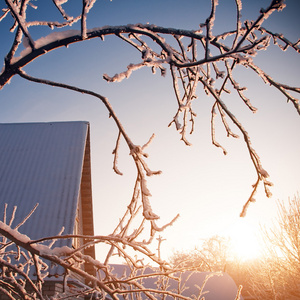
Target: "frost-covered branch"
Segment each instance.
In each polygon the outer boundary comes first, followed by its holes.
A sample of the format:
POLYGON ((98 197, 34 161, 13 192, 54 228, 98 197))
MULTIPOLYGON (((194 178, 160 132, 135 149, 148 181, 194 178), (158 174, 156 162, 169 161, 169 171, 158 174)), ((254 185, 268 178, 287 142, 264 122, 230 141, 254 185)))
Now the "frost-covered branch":
POLYGON ((5 0, 6 3, 8 7, 16 22, 22 31, 25 37, 28 41, 31 48, 32 48, 33 51, 35 48, 34 42, 28 30, 26 22, 26 6, 28 5, 29 1, 30 0, 24 1, 23 0, 21 5, 20 2, 18 7, 16 3, 15 3, 10 0, 5 0))
MULTIPOLYGON (((155 234, 172 225, 178 216, 165 225, 158 225, 159 216, 153 212, 150 201, 151 193, 148 187, 148 177, 162 173, 152 170, 147 163, 148 154, 144 152, 153 139, 154 135, 142 146, 133 142, 107 98, 96 92, 75 86, 30 76, 25 71, 26 66, 50 51, 76 43, 98 38, 104 42, 104 36, 113 36, 135 49, 140 61, 133 63, 127 62, 127 70, 119 70, 117 74, 103 74, 103 79, 112 84, 127 79, 140 68, 149 67, 154 74, 158 69, 163 77, 170 70, 175 99, 177 107, 169 126, 174 123, 182 141, 187 145, 191 145, 188 136, 194 132, 196 115, 192 105, 199 95, 199 86, 213 100, 211 106, 211 136, 213 145, 222 149, 225 155, 227 150, 216 140, 215 117, 219 115, 228 137, 238 137, 229 126, 228 119, 243 137, 257 176, 251 193, 243 208, 241 215, 245 215, 246 209, 253 200, 260 183, 263 183, 266 195, 270 197, 268 174, 263 168, 261 160, 251 143, 250 136, 240 120, 232 112, 223 99, 223 93, 234 92, 251 112, 257 111, 246 94, 247 86, 240 87, 234 71, 237 66, 253 70, 264 82, 277 90, 294 105, 296 111, 300 114, 299 99, 294 96, 300 93, 300 88, 278 82, 253 62, 253 58, 261 51, 267 50, 271 41, 283 51, 289 48, 300 54, 300 38, 295 42, 262 26, 264 22, 273 12, 282 10, 285 5, 282 0, 272 0, 267 8, 259 11, 256 19, 249 21, 242 21, 242 0, 234 0, 236 5, 236 24, 232 30, 214 35, 214 22, 217 15, 218 0, 211 0, 210 16, 194 30, 187 30, 157 26, 152 24, 132 24, 116 26, 99 24, 96 28, 88 29, 88 16, 97 0, 82 0, 77 15, 73 16, 65 5, 69 0, 52 0, 52 4, 61 19, 39 20, 39 4, 35 5, 28 0, 20 1, 5 0, 6 6, 2 11, 0 22, 11 18, 13 26, 8 30, 14 35, 12 44, 4 59, 4 67, 0 74, 0 89, 9 83, 10 79, 16 75, 33 82, 66 89, 88 95, 100 100, 115 123, 118 130, 118 134, 113 152, 113 169, 117 174, 122 175, 118 167, 118 156, 122 139, 124 139, 136 169, 136 178, 131 199, 124 214, 110 236, 84 237, 88 242, 77 249, 51 249, 56 240, 66 238, 82 238, 84 236, 61 235, 33 241, 17 232, 22 223, 12 230, 11 226, 14 215, 8 220, 5 210, 0 232, 3 236, 0 248, 0 259, 6 259, 2 266, 8 270, 5 282, 0 280, 0 290, 14 292, 24 298, 26 294, 24 282, 19 283, 11 273, 17 273, 27 282, 29 264, 36 269, 39 283, 36 287, 36 292, 41 299, 40 291, 46 271, 42 272, 43 258, 62 266, 67 270, 74 272, 94 283, 97 289, 117 300, 117 294, 143 292, 149 299, 154 299, 157 292, 146 288, 137 279, 137 270, 143 267, 142 259, 133 257, 126 249, 129 248, 148 258, 166 272, 166 277, 173 273, 161 258, 150 251, 147 246, 153 242, 155 234), (132 279, 116 278, 109 269, 110 258, 115 255, 120 257, 131 267, 132 279), (110 246, 103 264, 81 254, 85 248, 98 243, 104 243, 110 246), (79 269, 80 261, 89 261, 99 270, 105 274, 104 281, 92 276, 79 269), (10 260, 13 254, 17 258, 26 257, 22 270, 17 271, 10 260), (34 38, 38 35, 32 33, 33 26, 49 30, 49 35, 34 38), (26 12, 32 8, 36 9, 36 19, 28 18, 26 12), (79 30, 61 30, 77 23, 79 30), (45 240, 53 240, 48 248, 42 244, 45 240), (12 245, 16 246, 13 251, 8 251, 12 245)), ((172 293, 174 297, 185 299, 182 295, 172 293)), ((171 294, 161 290, 162 297, 171 294)))
POLYGON ((60 249, 57 248, 53 250, 48 247, 44 245, 32 245, 28 236, 24 235, 20 233, 16 230, 12 229, 4 223, 0 221, 0 234, 6 237, 19 247, 21 247, 26 250, 33 255, 43 258, 49 261, 59 265, 81 276, 86 279, 96 283, 102 289, 113 297, 113 299, 117 299, 112 293, 112 292, 108 287, 95 277, 89 274, 84 271, 79 267, 77 267, 71 263, 63 259, 59 258, 59 255, 62 256, 69 254, 73 250, 65 246, 60 249))
MULTIPOLYGON (((103 39, 105 35, 114 35, 138 50, 141 57, 141 63, 129 64, 126 71, 110 76, 104 73, 103 78, 110 82, 117 82, 129 77, 133 72, 142 67, 150 67, 153 72, 158 68, 164 76, 166 72, 166 65, 170 66, 174 90, 178 105, 178 109, 170 125, 174 123, 186 145, 191 145, 187 138, 189 125, 191 134, 194 130, 195 120, 196 115, 192 107, 192 101, 197 97, 198 77, 202 77, 202 86, 207 94, 212 94, 216 82, 221 82, 221 88, 217 91, 218 97, 224 92, 230 92, 226 84, 230 82, 237 94, 252 112, 257 111, 245 94, 246 87, 240 87, 233 75, 233 69, 238 65, 249 67, 255 71, 263 80, 276 88, 293 103, 299 114, 299 100, 289 92, 299 93, 299 88, 278 83, 258 67, 254 65, 252 59, 259 51, 268 49, 270 38, 276 43, 278 39, 284 46, 279 45, 283 51, 289 47, 299 52, 299 42, 292 43, 282 35, 275 34, 262 26, 263 22, 276 10, 282 10, 285 6, 282 1, 272 1, 266 9, 261 9, 256 20, 241 22, 242 1, 235 0, 237 8, 236 12, 237 20, 235 29, 216 36, 213 33, 213 27, 217 6, 217 1, 212 1, 211 12, 205 23, 200 26, 206 29, 206 34, 202 34, 202 30, 184 30, 173 28, 167 28, 146 24, 139 24, 120 26, 106 26, 87 30, 87 17, 95 2, 90 0, 83 1, 81 16, 71 17, 62 9, 62 1, 53 1, 63 18, 72 24, 73 20, 81 18, 81 31, 68 31, 49 34, 50 35, 32 42, 28 27, 34 24, 26 21, 26 3, 17 10, 16 4, 7 0, 8 9, 4 12, 5 16, 9 10, 19 26, 16 33, 13 45, 6 58, 4 69, 0 75, 0 86, 2 87, 16 74, 22 74, 21 69, 41 55, 63 46, 99 37, 103 39), (14 56, 23 39, 30 41, 18 58, 14 56), (179 49, 167 42, 166 37, 175 39, 179 49), (153 46, 146 42, 145 38, 150 39, 161 51, 154 51, 153 46), (199 57, 197 48, 201 47, 205 57, 199 57), (183 36, 191 41, 187 46, 183 41, 183 36), (233 42, 225 42, 230 36, 234 36, 233 42), (215 48, 220 54, 212 54, 211 48, 215 48), (215 71, 214 77, 210 69, 215 71)), ((144 210, 148 205, 148 197, 145 185, 143 171, 148 175, 158 173, 150 171, 139 148, 131 142, 126 132, 113 115, 120 132, 114 152, 114 170, 119 173, 116 165, 117 161, 118 148, 121 134, 126 140, 139 172, 144 210)), ((225 149, 215 140, 214 116, 219 112, 224 126, 229 136, 235 136, 230 129, 225 117, 225 113, 228 117, 229 109, 224 113, 224 109, 217 100, 218 105, 213 104, 212 109, 211 131, 213 145, 225 149)), ((248 146, 250 156, 259 173, 259 160, 253 148, 248 146)), ((111 108, 105 104, 110 113, 111 108)), ((55 84, 63 88, 63 84, 55 84)), ((233 123, 239 128, 238 123, 233 123)), ((80 89, 70 88, 78 91, 80 89)))
MULTIPOLYGON (((256 171, 258 177, 257 181, 253 187, 253 190, 249 199, 243 209, 241 216, 245 216, 246 210, 250 202, 254 202, 255 201, 253 197, 257 189, 259 182, 262 181, 264 185, 265 191, 268 198, 271 194, 268 187, 273 184, 266 179, 270 176, 269 175, 266 170, 263 169, 260 159, 256 152, 252 146, 249 135, 243 126, 228 108, 224 102, 221 99, 216 91, 204 80, 200 77, 199 79, 206 87, 210 93, 215 99, 222 109, 231 120, 237 127, 241 132, 243 136, 248 149, 249 154, 256 171)), ((216 146, 221 147, 223 150, 224 154, 226 154, 226 150, 222 147, 218 143, 214 142, 216 146)))
MULTIPOLYGON (((153 138, 153 136, 148 143, 142 147, 134 145, 113 109, 107 98, 101 95, 94 92, 77 87, 38 78, 35 78, 26 74, 23 70, 19 70, 18 73, 21 77, 31 81, 44 84, 67 89, 96 97, 102 101, 108 110, 110 115, 114 120, 119 130, 126 142, 129 148, 131 156, 132 156, 135 162, 139 176, 140 185, 142 198, 143 209, 143 213, 146 219, 150 220, 154 219, 158 219, 159 217, 153 213, 148 197, 151 195, 147 187, 145 176, 157 175, 161 173, 161 171, 151 171, 148 166, 143 157, 144 156, 148 156, 142 151, 149 143, 153 138)), ((117 146, 119 142, 119 136, 117 140, 117 146)))
POLYGON ((118 166, 117 168, 118 155, 119 143, 120 145, 121 132, 119 131, 116 143, 116 146, 112 153, 113 155, 114 153, 114 157, 113 168, 116 174, 121 175, 123 175, 123 173, 119 171, 118 166))
MULTIPOLYGON (((6 294, 11 295, 11 299, 20 296, 24 299, 47 299, 42 293, 42 286, 44 279, 48 274, 49 263, 53 263, 64 267, 67 273, 71 272, 80 276, 90 282, 91 286, 86 286, 83 292, 80 286, 72 292, 73 296, 80 293, 87 295, 96 291, 104 296, 106 293, 113 299, 119 299, 117 295, 132 294, 138 294, 142 293, 153 299, 155 294, 176 296, 182 299, 190 299, 192 298, 182 296, 166 289, 145 287, 142 283, 143 279, 153 277, 157 278, 162 277, 178 280, 178 275, 175 274, 180 270, 170 268, 166 262, 152 252, 141 242, 130 241, 128 237, 122 237, 117 235, 101 236, 67 235, 63 235, 42 238, 37 240, 32 240, 26 235, 22 234, 16 229, 0 221, 0 234, 12 242, 10 249, 21 248, 22 257, 12 256, 12 251, 0 251, 0 289, 6 294), (113 272, 113 268, 96 260, 89 256, 83 254, 83 249, 90 246, 89 242, 79 249, 72 249, 66 246, 58 247, 53 248, 44 244, 45 241, 61 239, 73 239, 75 238, 83 238, 90 241, 94 243, 107 243, 113 246, 124 259, 129 263, 131 274, 125 277, 120 277, 113 272), (147 257, 157 264, 161 268, 151 268, 151 273, 148 272, 144 273, 145 265, 141 264, 125 250, 125 247, 131 247, 135 252, 147 257), (87 262, 92 264, 97 271, 98 275, 92 275, 87 273, 81 266, 87 262), (38 281, 33 281, 29 275, 29 270, 32 272, 31 268, 34 268, 38 281), (104 278, 99 274, 105 274, 104 278), (21 259, 26 257, 25 261, 21 259)), ((68 296, 68 294, 61 293, 60 297, 68 296)))
POLYGON ((299 99, 292 96, 288 91, 291 91, 300 94, 300 88, 298 87, 292 87, 288 85, 277 82, 272 79, 272 77, 267 74, 260 68, 252 62, 250 64, 250 62, 246 64, 259 75, 265 83, 275 87, 277 89, 285 96, 287 97, 287 100, 292 102, 295 108, 299 115, 300 115, 300 106, 299 99))

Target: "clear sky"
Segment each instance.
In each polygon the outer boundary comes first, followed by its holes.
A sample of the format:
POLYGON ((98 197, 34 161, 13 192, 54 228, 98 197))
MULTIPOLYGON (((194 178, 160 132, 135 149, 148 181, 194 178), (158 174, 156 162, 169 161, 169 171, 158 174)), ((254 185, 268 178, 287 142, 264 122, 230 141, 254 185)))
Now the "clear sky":
MULTIPOLYGON (((263 166, 268 172, 274 185, 271 190, 274 196, 269 200, 261 191, 256 197, 257 203, 251 205, 245 219, 238 218, 243 205, 251 193, 251 186, 256 180, 256 175, 242 138, 235 140, 227 137, 222 127, 217 125, 217 138, 228 151, 227 157, 211 144, 210 129, 210 113, 213 100, 199 88, 199 97, 194 104, 197 115, 195 133, 189 138, 193 146, 189 147, 184 145, 174 127, 167 128, 177 109, 170 74, 163 78, 159 74, 153 75, 150 69, 137 70, 130 78, 120 83, 107 83, 101 78, 104 73, 111 75, 126 70, 127 64, 140 61, 139 53, 117 38, 112 36, 102 41, 98 39, 76 44, 50 52, 23 68, 30 75, 76 85, 82 88, 93 90, 107 96, 135 144, 143 145, 154 132, 156 137, 148 150, 150 168, 163 170, 162 175, 149 178, 149 187, 153 195, 151 202, 154 210, 161 218, 159 225, 168 222, 179 212, 181 216, 175 224, 164 232, 163 254, 166 258, 174 250, 188 249, 201 243, 203 239, 215 234, 224 235, 229 234, 247 245, 262 223, 267 222, 276 215, 276 199, 285 200, 299 192, 300 176, 300 118, 292 104, 287 102, 283 95, 266 85, 251 71, 240 68, 236 70, 236 80, 249 88, 246 94, 258 111, 255 115, 245 107, 234 93, 223 99, 245 126, 252 139, 252 143, 261 158, 263 166), (238 231, 243 228, 243 233, 238 231)), ((118 167, 125 175, 119 176, 112 171, 113 151, 118 132, 102 103, 90 97, 72 92, 28 82, 17 76, 0 91, 0 122, 43 122, 85 120, 91 123, 93 193, 96 234, 109 234, 117 223, 130 200, 135 177, 135 170, 126 146, 122 144, 118 167)), ((112 25, 147 23, 176 28, 194 29, 209 16, 210 0, 112 0, 99 0, 89 15, 88 28, 112 25)), ((255 62, 277 81, 299 87, 300 59, 296 52, 289 49, 284 53, 272 45, 269 51, 261 53, 255 58, 255 62)), ((299 39, 300 17, 300 2, 296 0, 286 0, 287 6, 282 12, 275 12, 264 26, 276 32, 281 33, 294 42, 299 39)), ((219 0, 216 17, 214 33, 235 29, 235 0, 219 0)), ((262 0, 243 1, 243 20, 256 18, 261 7, 267 7, 270 1, 262 0)), ((5 19, 0 25, 1 42, 0 53, 3 58, 9 48, 13 35, 7 32, 12 23, 5 19)), ((52 1, 34 1, 41 9, 44 19, 51 10, 52 1)), ((43 33, 33 27, 32 31, 35 38, 51 33, 48 27, 43 33)), ((99 248, 97 255, 101 259, 102 253, 99 248)), ((32 17, 39 11, 32 10, 32 17)), ((70 9, 77 13, 74 5, 70 9)), ((232 124, 232 130, 239 134, 232 124)), ((72 4, 82 1, 72 0, 72 4)), ((71 29, 78 29, 76 24, 71 29)))

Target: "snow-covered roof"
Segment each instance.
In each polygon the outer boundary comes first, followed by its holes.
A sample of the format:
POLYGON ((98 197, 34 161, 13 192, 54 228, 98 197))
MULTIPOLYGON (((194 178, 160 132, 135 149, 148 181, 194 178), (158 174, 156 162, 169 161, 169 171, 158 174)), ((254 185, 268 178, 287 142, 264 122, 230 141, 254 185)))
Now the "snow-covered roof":
MULTIPOLYGON (((25 218, 37 203, 39 204, 32 216, 19 228, 20 232, 27 235, 32 239, 37 239, 47 236, 57 235, 64 226, 64 235, 73 233, 81 183, 86 144, 89 148, 89 122, 74 122, 32 123, 0 124, 0 164, 1 168, 0 179, 0 214, 3 215, 4 206, 7 202, 7 221, 12 214, 14 206, 18 206, 12 228, 25 218)), ((72 240, 60 240, 54 245, 59 246, 65 245, 71 247, 72 240)))

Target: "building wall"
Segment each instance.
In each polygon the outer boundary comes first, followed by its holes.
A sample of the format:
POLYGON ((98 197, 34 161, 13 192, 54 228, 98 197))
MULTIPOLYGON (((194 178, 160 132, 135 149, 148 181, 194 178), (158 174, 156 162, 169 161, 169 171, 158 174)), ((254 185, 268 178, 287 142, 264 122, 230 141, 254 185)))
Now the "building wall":
MULTIPOLYGON (((75 222, 73 234, 76 235, 83 235, 83 227, 82 212, 82 208, 81 191, 80 194, 78 201, 78 205, 75 220, 75 222)), ((77 249, 83 245, 83 239, 81 238, 74 238, 72 244, 73 248, 77 249)))
MULTIPOLYGON (((90 146, 90 142, 89 131, 88 136, 86 143, 84 160, 83 167, 81 185, 81 195, 82 217, 82 230, 84 235, 91 236, 95 235, 94 234, 93 209, 92 202, 92 195, 91 172, 91 167, 90 146)), ((94 246, 84 249, 84 254, 90 256, 95 259, 95 250, 94 246)), ((92 275, 96 275, 96 271, 91 264, 85 264, 85 271, 92 275)), ((86 242, 88 241, 83 241, 86 242)))

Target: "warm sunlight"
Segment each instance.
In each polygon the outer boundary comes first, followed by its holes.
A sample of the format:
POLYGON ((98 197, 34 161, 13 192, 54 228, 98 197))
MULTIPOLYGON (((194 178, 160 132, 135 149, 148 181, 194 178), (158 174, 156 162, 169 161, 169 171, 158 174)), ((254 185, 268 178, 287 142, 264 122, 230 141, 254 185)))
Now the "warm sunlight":
POLYGON ((244 261, 253 259, 258 258, 261 254, 262 249, 262 245, 259 239, 259 228, 248 221, 244 219, 240 219, 233 224, 228 231, 228 234, 231 240, 231 244, 232 250, 230 254, 234 257, 244 261))

